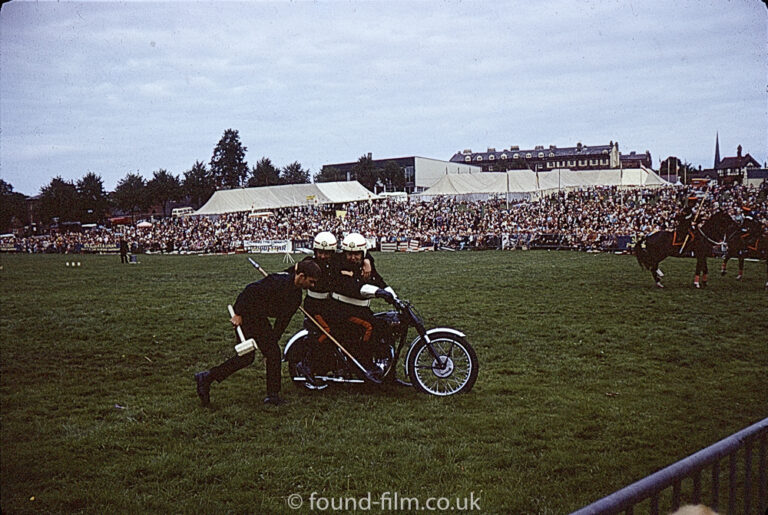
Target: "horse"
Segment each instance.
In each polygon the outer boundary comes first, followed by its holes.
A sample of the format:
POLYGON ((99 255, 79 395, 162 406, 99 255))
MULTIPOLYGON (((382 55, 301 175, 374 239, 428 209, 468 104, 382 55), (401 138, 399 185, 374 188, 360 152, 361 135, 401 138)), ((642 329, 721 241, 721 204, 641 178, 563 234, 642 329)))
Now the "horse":
POLYGON ((724 210, 718 210, 696 230, 691 230, 686 238, 682 238, 673 231, 657 231, 638 240, 634 247, 635 254, 640 266, 650 271, 657 287, 663 288, 661 281, 662 274, 658 268, 659 263, 669 256, 680 257, 688 256, 692 253, 696 260, 696 267, 693 285, 697 288, 706 287, 708 270, 706 258, 711 254, 713 246, 719 244, 725 237, 729 230, 737 225, 724 210))
POLYGON ((742 280, 744 272, 744 264, 745 258, 749 257, 766 260, 766 279, 765 288, 768 289, 768 236, 764 231, 755 238, 754 243, 738 229, 729 234, 726 239, 727 250, 723 258, 721 269, 721 275, 725 277, 726 273, 727 262, 730 258, 734 257, 738 258, 738 271, 737 280, 742 280))

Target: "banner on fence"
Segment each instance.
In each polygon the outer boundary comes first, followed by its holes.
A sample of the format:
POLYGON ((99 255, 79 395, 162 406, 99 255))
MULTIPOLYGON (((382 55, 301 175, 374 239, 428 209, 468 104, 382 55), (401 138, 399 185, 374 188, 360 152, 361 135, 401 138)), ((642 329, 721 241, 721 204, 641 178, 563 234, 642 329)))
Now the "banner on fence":
POLYGON ((81 249, 82 251, 92 253, 115 253, 119 252, 119 244, 84 244, 81 249))
POLYGON ((293 251, 292 240, 264 240, 262 241, 244 241, 243 244, 246 252, 253 253, 288 253, 293 251))

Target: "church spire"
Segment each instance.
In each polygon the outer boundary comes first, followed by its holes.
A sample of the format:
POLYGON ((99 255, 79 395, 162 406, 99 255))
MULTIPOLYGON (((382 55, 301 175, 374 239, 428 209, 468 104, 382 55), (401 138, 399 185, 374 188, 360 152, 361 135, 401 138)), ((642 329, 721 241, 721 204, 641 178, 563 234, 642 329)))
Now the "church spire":
POLYGON ((719 138, 719 133, 716 133, 716 143, 715 150, 714 165, 714 169, 718 169, 717 168, 720 162, 719 138))

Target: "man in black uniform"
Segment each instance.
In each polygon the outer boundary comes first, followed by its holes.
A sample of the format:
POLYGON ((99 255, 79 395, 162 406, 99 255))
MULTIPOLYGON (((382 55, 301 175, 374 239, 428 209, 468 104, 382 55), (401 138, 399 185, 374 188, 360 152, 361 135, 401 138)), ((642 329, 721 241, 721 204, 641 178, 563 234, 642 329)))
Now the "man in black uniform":
MULTIPOLYGON (((320 268, 321 273, 315 285, 308 290, 304 303, 304 310, 320 324, 327 332, 331 333, 331 329, 328 323, 329 317, 328 308, 330 304, 331 286, 330 282, 332 265, 336 256, 337 242, 336 238, 332 233, 326 231, 316 234, 313 243, 314 257, 305 259, 314 261, 320 268)), ((318 330, 314 323, 305 318, 304 326, 310 333, 317 335, 317 341, 313 342, 306 352, 303 361, 297 364, 297 369, 311 384, 315 384, 313 370, 317 370, 319 357, 324 353, 316 347, 326 344, 327 336, 318 330)))
POLYGON ((128 247, 127 243, 123 237, 121 237, 119 241, 119 248, 121 260, 121 264, 126 263, 128 263, 128 259, 127 257, 128 251, 128 247))
POLYGON ((760 223, 757 219, 750 206, 746 205, 742 206, 743 219, 741 225, 741 237, 747 247, 753 244, 761 235, 762 231, 762 227, 760 223))
POLYGON ((363 264, 366 257, 366 240, 360 233, 351 233, 342 240, 342 258, 334 269, 332 278, 334 306, 334 318, 333 325, 339 328, 340 335, 353 347, 358 349, 357 354, 363 358, 363 362, 370 370, 371 366, 372 340, 373 335, 380 335, 376 329, 376 321, 370 308, 370 299, 363 297, 360 292, 361 287, 366 284, 371 284, 385 290, 394 297, 395 293, 376 270, 373 262, 369 261, 371 268, 370 275, 366 278, 363 273, 363 264))
MULTIPOLYGON (((333 310, 336 303, 331 300, 333 271, 339 268, 343 255, 337 252, 337 239, 332 233, 324 231, 317 234, 313 242, 314 256, 310 259, 317 263, 321 270, 321 274, 314 287, 308 289, 304 302, 304 309, 324 330, 333 335, 334 331, 330 324, 333 319, 333 310)), ((330 363, 325 363, 323 358, 328 356, 332 350, 328 337, 316 327, 315 323, 305 318, 304 326, 316 339, 307 350, 304 358, 297 366, 297 371, 305 377, 311 384, 315 384, 314 373, 324 373, 330 363)), ((363 260, 362 277, 366 279, 371 275, 373 259, 367 255, 363 260)))
MULTIPOLYGON (((276 405, 284 403, 279 396, 281 385, 281 366, 282 354, 278 342, 302 300, 302 289, 313 287, 321 273, 317 264, 312 261, 298 262, 291 272, 272 274, 257 282, 249 284, 238 296, 234 306, 235 315, 230 319, 234 327, 241 326, 245 339, 254 338, 259 349, 266 358, 266 394, 265 403, 276 405), (268 317, 275 318, 274 325, 270 324, 268 317)), ((214 380, 221 382, 233 373, 253 363, 256 352, 249 352, 241 356, 237 355, 212 369, 195 374, 198 395, 205 407, 210 404, 210 386, 214 380)))
POLYGON ((683 245, 687 235, 690 242, 693 238, 693 235, 688 235, 694 228, 693 223, 696 218, 694 208, 695 204, 698 199, 697 197, 692 195, 687 198, 686 204, 681 212, 676 216, 677 228, 674 237, 673 245, 683 245))

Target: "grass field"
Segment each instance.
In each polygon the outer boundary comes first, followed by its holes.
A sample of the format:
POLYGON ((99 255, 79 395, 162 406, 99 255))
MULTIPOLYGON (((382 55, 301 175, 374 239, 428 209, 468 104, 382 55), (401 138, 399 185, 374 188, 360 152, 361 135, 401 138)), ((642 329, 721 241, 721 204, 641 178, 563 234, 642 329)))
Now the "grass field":
MULTIPOLYGON (((473 498, 483 513, 568 513, 768 416, 768 296, 763 290, 765 266, 749 262, 744 282, 713 275, 707 290, 692 289, 693 260, 664 261, 666 290, 655 290, 651 277, 631 256, 561 252, 490 252, 377 254, 377 267, 401 296, 414 302, 430 326, 449 325, 465 331, 481 359, 480 377, 472 393, 441 399, 403 389, 338 388, 315 395, 300 394, 283 375, 283 389, 289 404, 278 408, 263 406, 264 368, 260 362, 212 388, 212 410, 199 407, 192 375, 229 357, 234 341, 226 309, 245 284, 259 278, 243 256, 141 256, 139 265, 120 265, 118 256, 76 256, 83 266, 73 269, 64 265, 74 257, 1 255, 0 383, 2 428, 1 483, 3 513, 45 512, 126 513, 291 513, 288 503, 303 499, 301 513, 310 512, 310 497, 316 500, 315 511, 331 511, 330 498, 379 498, 387 492, 426 501, 430 497, 473 498)), ((260 257, 266 269, 282 269, 282 256, 260 257)), ((288 332, 301 326, 297 314, 288 332)))

